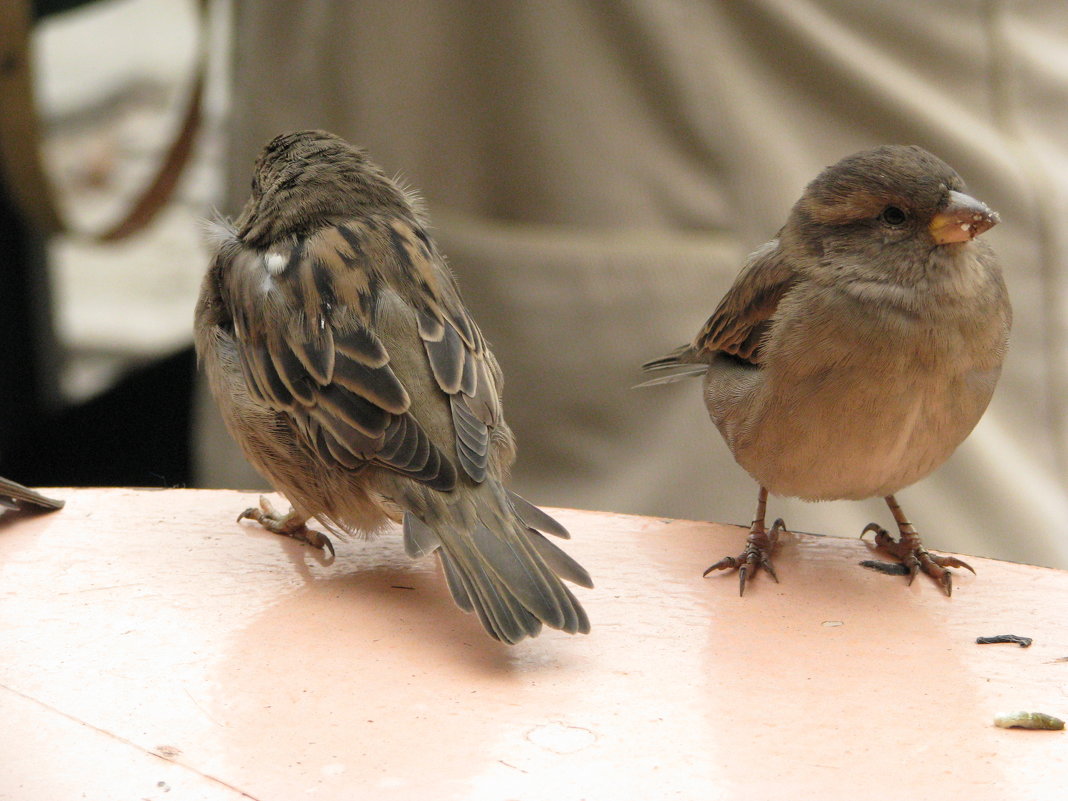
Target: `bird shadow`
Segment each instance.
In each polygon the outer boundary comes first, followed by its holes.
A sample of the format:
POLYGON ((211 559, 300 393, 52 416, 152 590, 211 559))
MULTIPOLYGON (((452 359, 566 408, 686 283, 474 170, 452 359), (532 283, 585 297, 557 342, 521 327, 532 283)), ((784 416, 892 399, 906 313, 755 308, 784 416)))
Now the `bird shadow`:
POLYGON ((276 541, 301 583, 274 603, 246 627, 250 649, 257 650, 256 642, 277 641, 279 631, 284 631, 295 653, 314 653, 322 642, 330 642, 330 652, 319 659, 344 663, 350 657, 382 649, 418 664, 428 661, 478 675, 482 679, 507 679, 522 665, 524 670, 543 660, 531 660, 525 651, 536 646, 530 640, 511 647, 489 637, 474 614, 464 612, 453 601, 435 556, 414 560, 405 553, 399 538, 388 534, 370 539, 356 538, 341 542, 335 539, 336 556, 268 532, 249 532, 276 541))
POLYGON ((0 509, 0 530, 7 528, 19 522, 43 517, 61 510, 53 509, 44 509, 32 507, 20 507, 18 508, 4 508, 0 509))

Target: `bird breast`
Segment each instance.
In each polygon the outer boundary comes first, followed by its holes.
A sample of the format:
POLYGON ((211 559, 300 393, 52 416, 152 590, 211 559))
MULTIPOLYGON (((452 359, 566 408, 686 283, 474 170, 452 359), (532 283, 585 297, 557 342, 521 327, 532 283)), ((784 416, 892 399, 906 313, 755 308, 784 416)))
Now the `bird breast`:
POLYGON ((923 477, 943 463, 978 422, 990 399, 999 373, 1005 333, 996 330, 978 337, 970 324, 954 322, 951 315, 932 319, 885 309, 879 314, 864 314, 856 298, 843 294, 833 299, 824 298, 802 315, 787 308, 770 331, 765 364, 755 368, 720 357, 714 361, 705 378, 706 403, 713 419, 739 463, 772 493, 813 500, 858 499, 891 494, 923 477))

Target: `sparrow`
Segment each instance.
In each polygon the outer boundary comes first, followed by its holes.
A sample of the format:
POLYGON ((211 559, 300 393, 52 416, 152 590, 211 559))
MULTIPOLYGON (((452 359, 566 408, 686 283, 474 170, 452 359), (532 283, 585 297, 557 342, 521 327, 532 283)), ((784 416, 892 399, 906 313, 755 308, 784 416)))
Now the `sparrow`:
POLYGON ((862 533, 874 532, 876 545, 900 560, 911 580, 922 570, 952 594, 952 567, 972 569, 962 560, 929 552, 893 496, 939 467, 974 428, 990 401, 1006 352, 1012 314, 1008 295, 995 254, 978 236, 999 222, 998 214, 968 194, 959 175, 939 158, 916 146, 883 146, 846 157, 825 170, 808 185, 775 238, 752 253, 734 283, 691 344, 642 366, 647 371, 668 373, 646 385, 702 375, 706 409, 734 457, 759 485, 757 507, 743 553, 718 561, 706 570, 737 569, 741 594, 748 579, 763 567, 777 582, 770 555, 785 525, 781 519, 765 530, 767 493, 812 501, 884 497, 896 524, 898 539, 873 522, 862 533))
POLYGON ((14 510, 29 506, 40 510, 51 511, 61 509, 66 503, 62 500, 52 499, 9 479, 0 477, 0 508, 14 510))
POLYGON ((570 536, 562 524, 503 486, 515 453, 515 440, 503 416, 501 368, 462 301, 455 280, 428 231, 428 222, 416 196, 385 176, 364 151, 325 131, 284 133, 267 144, 255 165, 250 197, 236 221, 211 224, 215 255, 205 275, 195 313, 195 347, 227 428, 252 464, 293 506, 287 514, 277 513, 266 500, 241 514, 273 531, 334 551, 328 537, 305 526, 312 517, 336 536, 376 533, 392 522, 401 523, 406 552, 414 558, 436 552, 454 601, 465 611, 474 611, 489 635, 510 645, 540 632, 542 624, 571 633, 589 632, 588 614, 562 580, 592 588, 588 572, 543 535, 570 536))

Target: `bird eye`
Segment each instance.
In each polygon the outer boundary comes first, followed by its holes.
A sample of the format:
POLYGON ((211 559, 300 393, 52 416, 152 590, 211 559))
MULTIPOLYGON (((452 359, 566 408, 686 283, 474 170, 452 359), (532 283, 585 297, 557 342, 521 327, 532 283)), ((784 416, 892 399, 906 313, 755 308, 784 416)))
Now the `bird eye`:
POLYGON ((887 224, 891 226, 900 226, 906 221, 907 217, 906 213, 898 207, 894 206, 889 206, 884 209, 880 215, 880 219, 887 224))

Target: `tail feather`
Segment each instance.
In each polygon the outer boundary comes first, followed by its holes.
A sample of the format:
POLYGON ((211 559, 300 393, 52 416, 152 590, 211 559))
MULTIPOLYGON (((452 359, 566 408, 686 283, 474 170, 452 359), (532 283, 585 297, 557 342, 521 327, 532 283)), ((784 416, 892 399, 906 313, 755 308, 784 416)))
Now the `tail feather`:
POLYGON ((659 376, 636 385, 635 388, 644 388, 672 383, 689 378, 703 375, 707 372, 709 365, 702 361, 698 361, 691 345, 686 345, 678 348, 667 355, 647 362, 642 365, 643 372, 655 373, 671 371, 668 375, 659 376))
POLYGON ((575 613, 574 632, 579 633, 588 633, 591 627, 589 619, 585 610, 570 590, 564 585, 564 591, 571 602, 570 607, 575 613))
POLYGON ((692 355, 693 347, 689 345, 685 345, 676 348, 666 355, 659 358, 648 361, 642 365, 642 370, 646 372, 668 369, 693 362, 692 355))
POLYGON ((475 610, 475 605, 467 586, 458 567, 447 552, 439 552, 439 558, 446 578, 446 582, 455 603, 464 611, 469 613, 475 610))
MULTIPOLYGON (((542 626, 541 621, 518 603, 516 599, 495 582, 482 565, 476 565, 469 570, 460 565, 447 550, 441 549, 438 554, 446 574, 450 589, 459 588, 459 595, 469 603, 468 611, 474 610, 484 628, 493 638, 513 645, 528 637, 533 637, 540 633, 542 626)), ((464 607, 454 590, 453 596, 459 606, 464 607)))
POLYGON ((441 545, 441 540, 437 533, 419 518, 408 511, 404 516, 402 526, 404 547, 407 554, 413 558, 421 558, 437 550, 441 545))
POLYGON ((475 612, 490 635, 510 644, 538 634, 543 624, 570 633, 587 633, 590 628, 588 617, 577 599, 563 583, 563 579, 585 587, 593 587, 589 574, 573 559, 538 532, 530 523, 554 533, 568 533, 560 524, 528 502, 503 490, 497 482, 487 482, 474 491, 474 496, 450 504, 425 496, 420 512, 407 511, 404 521, 405 550, 414 557, 437 552, 452 596, 461 609, 475 612))
POLYGON ((48 498, 36 491, 9 479, 0 477, 0 505, 6 508, 13 509, 18 509, 18 502, 23 502, 42 509, 51 510, 57 510, 64 506, 65 501, 48 498))
POLYGON ((530 541, 544 561, 557 576, 580 586, 587 588, 593 588, 592 580, 587 571, 576 561, 565 552, 537 531, 529 529, 528 534, 530 541))
POLYGON ((570 539, 570 534, 565 527, 542 510, 510 490, 505 490, 514 510, 527 526, 538 531, 565 539, 570 539))
MULTIPOLYGON (((480 569, 475 572, 475 579, 486 578, 485 588, 497 591, 505 590, 534 615, 553 628, 564 628, 566 618, 557 589, 563 586, 540 558, 532 558, 532 548, 524 546, 526 527, 518 538, 512 531, 503 532, 504 536, 489 530, 484 524, 474 526, 469 533, 472 556, 471 565, 480 569), (489 571, 482 570, 484 564, 489 571)), ((459 549, 466 550, 467 542, 454 544, 459 549)))

